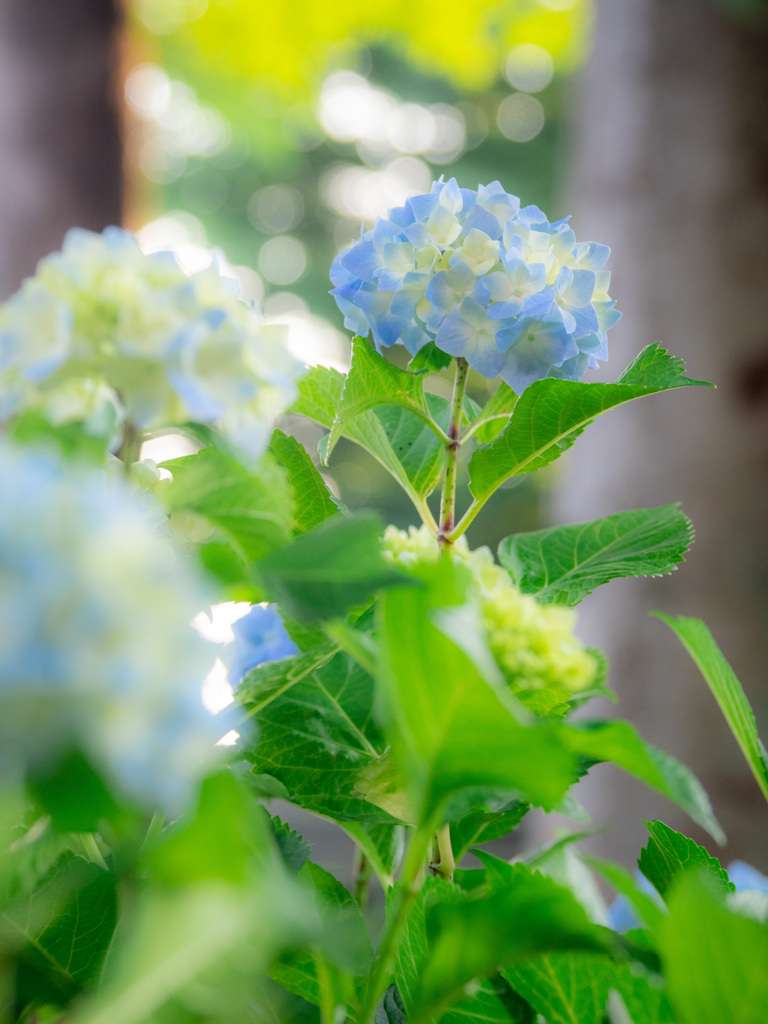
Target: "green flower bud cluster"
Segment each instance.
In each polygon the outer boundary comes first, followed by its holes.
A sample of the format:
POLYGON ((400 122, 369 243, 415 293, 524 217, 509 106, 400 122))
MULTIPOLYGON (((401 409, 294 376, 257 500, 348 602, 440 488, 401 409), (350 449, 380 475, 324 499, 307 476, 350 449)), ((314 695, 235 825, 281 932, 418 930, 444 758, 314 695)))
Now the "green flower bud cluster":
MULTIPOLYGON (((576 617, 573 610, 564 606, 539 604, 534 597, 522 593, 502 567, 496 564, 489 548, 483 547, 471 551, 463 535, 452 545, 453 558, 471 571, 489 648, 513 691, 552 689, 575 693, 589 688, 595 682, 598 666, 596 659, 573 633, 576 617)), ((390 562, 407 571, 424 562, 436 562, 439 556, 437 543, 427 527, 410 527, 407 533, 390 525, 384 533, 384 554, 390 562)))

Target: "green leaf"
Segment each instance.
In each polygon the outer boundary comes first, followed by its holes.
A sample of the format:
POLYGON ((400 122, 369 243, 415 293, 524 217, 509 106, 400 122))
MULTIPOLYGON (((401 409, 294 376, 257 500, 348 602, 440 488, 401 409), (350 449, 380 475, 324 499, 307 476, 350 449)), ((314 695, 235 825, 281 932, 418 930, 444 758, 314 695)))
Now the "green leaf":
POLYGON ((351 366, 343 389, 328 443, 327 455, 330 455, 338 440, 345 432, 347 426, 355 421, 360 414, 380 405, 398 405, 411 411, 427 422, 430 418, 423 390, 423 376, 399 368, 380 355, 366 339, 358 337, 353 340, 351 366))
MULTIPOLYGON (((556 804, 575 777, 575 758, 563 747, 548 722, 527 726, 516 720, 513 701, 500 680, 487 681, 472 659, 431 622, 435 611, 426 588, 398 588, 385 592, 379 605, 382 705, 394 754, 407 778, 414 808, 425 814, 435 814, 451 794, 470 788, 487 787, 519 790, 546 806, 556 804)), ((448 575, 456 571, 445 561, 439 568, 448 575)), ((449 594, 452 582, 446 578, 444 591, 449 594)))
POLYGON ((640 870, 665 900, 672 885, 683 873, 691 871, 706 872, 714 888, 725 893, 735 891, 735 886, 729 881, 727 872, 722 868, 718 860, 710 855, 705 848, 659 821, 644 822, 650 834, 647 845, 641 852, 638 864, 640 870))
POLYGON ((577 604, 597 587, 617 577, 662 575, 671 572, 682 559, 693 538, 692 525, 676 504, 656 508, 623 512, 590 522, 557 527, 510 536, 502 541, 498 550, 499 561, 524 593, 535 595, 539 603, 577 604))
MULTIPOLYGON (((366 450, 400 485, 417 508, 421 510, 421 500, 433 487, 434 470, 428 468, 442 451, 439 440, 428 426, 406 409, 396 407, 398 415, 381 407, 361 414, 344 428, 344 436, 366 450), (409 468, 417 482, 413 483, 408 472, 393 448, 390 435, 408 458, 409 468)), ((323 367, 314 367, 299 383, 300 397, 290 411, 305 415, 328 429, 332 428, 346 378, 337 371, 323 367)), ((428 396, 427 401, 434 417, 442 415, 435 396, 428 396)), ((321 444, 321 455, 326 463, 328 437, 321 444)))
POLYGON ((527 388, 517 402, 508 425, 490 446, 476 451, 470 461, 470 490, 476 500, 483 501, 511 476, 533 471, 551 463, 570 447, 587 426, 600 414, 627 401, 673 388, 702 383, 682 377, 682 361, 671 356, 656 344, 647 347, 615 384, 589 383, 550 378, 536 381, 527 388))
POLYGON ((759 737, 752 709, 740 683, 705 624, 700 619, 680 617, 676 620, 656 611, 656 616, 664 621, 676 634, 699 668, 725 717, 764 796, 768 801, 768 754, 759 737))
POLYGON ((514 830, 530 809, 530 805, 514 799, 504 801, 499 809, 494 811, 488 808, 474 809, 450 825, 451 839, 455 858, 458 863, 465 852, 471 847, 478 846, 504 837, 514 830))
MULTIPOLYGON (((432 492, 440 481, 445 463, 445 450, 439 438, 422 421, 400 407, 384 405, 377 408, 375 412, 376 417, 383 427, 388 441, 416 493, 426 498, 432 492)), ((450 412, 449 402, 438 396, 428 395, 424 398, 435 420, 447 429, 450 412)))
POLYGON ((277 816, 271 816, 270 820, 274 837, 282 858, 288 868, 297 872, 303 867, 310 854, 310 846, 297 831, 293 830, 277 816))
POLYGON ((503 975, 518 992, 551 1024, 603 1024, 611 989, 619 992, 635 1024, 668 1024, 673 1018, 664 994, 637 966, 602 955, 589 952, 569 952, 548 955, 503 971, 503 975))
POLYGON ((237 696, 246 708, 254 701, 256 729, 254 738, 244 745, 243 755, 256 771, 274 776, 285 786, 290 800, 301 807, 339 821, 361 821, 396 824, 396 819, 361 797, 357 787, 360 771, 382 753, 385 744, 372 718, 373 680, 353 659, 342 652, 312 668, 311 656, 301 654, 290 660, 290 679, 280 688, 277 674, 269 684, 269 700, 259 687, 237 696))
POLYGON ((653 929, 657 926, 662 916, 663 912, 655 900, 640 888, 634 876, 618 865, 581 853, 581 859, 594 871, 603 877, 614 889, 628 900, 638 916, 648 928, 653 929))
POLYGON ((422 372, 435 372, 448 367, 451 363, 453 357, 439 349, 431 340, 421 347, 408 363, 409 368, 413 373, 422 372))
MULTIPOLYGON (((359 908, 345 887, 332 875, 311 861, 306 861, 298 875, 308 886, 307 898, 311 900, 320 925, 314 939, 312 952, 299 950, 283 953, 270 970, 270 976, 287 990, 316 1005, 321 1005, 323 1000, 321 977, 331 967, 339 968, 343 974, 361 977, 369 970, 372 957, 370 944, 359 908), (318 960, 322 966, 318 972, 318 960)), ((338 997, 352 999, 350 978, 333 976, 338 997)))
POLYGON ((267 662, 248 672, 236 690, 236 700, 252 715, 256 714, 264 707, 325 665, 334 655, 338 649, 335 644, 326 644, 313 650, 274 661, 267 662))
POLYGON ((407 1020, 404 1007, 399 993, 395 985, 390 985, 383 995, 379 1006, 377 1007, 373 1024, 407 1024, 407 1020))
POLYGON ((275 551, 262 559, 258 567, 258 572, 271 599, 278 602, 290 615, 307 620, 331 619, 343 615, 350 607, 370 600, 376 588, 402 583, 403 576, 392 569, 384 560, 381 549, 382 524, 375 514, 365 514, 350 518, 333 518, 295 539, 291 545, 275 551))
POLYGON ((416 1011, 410 1019, 420 1022, 460 998, 467 983, 473 979, 486 977, 499 968, 511 967, 537 954, 568 950, 604 950, 606 941, 601 930, 589 922, 585 912, 569 891, 523 865, 508 865, 504 878, 488 894, 467 896, 460 900, 438 903, 425 911, 426 930, 429 940, 429 956, 421 971, 414 996, 416 1011))
POLYGON ((219 449, 210 446, 194 454, 162 463, 173 475, 173 482, 162 491, 163 498, 172 512, 189 511, 203 516, 218 528, 248 562, 256 561, 269 552, 285 544, 290 536, 291 511, 291 497, 285 471, 267 456, 262 459, 256 470, 251 471, 219 449))
POLYGON ((440 1019, 440 1024, 535 1024, 535 1013, 531 1007, 523 998, 513 991, 500 975, 496 974, 478 984, 475 994, 456 1003, 440 1019))
POLYGON ((34 767, 29 773, 28 786, 39 808, 51 817, 51 827, 60 833, 98 832, 105 821, 113 821, 119 813, 117 805, 102 779, 79 750, 70 750, 46 763, 34 767))
POLYGON ((330 493, 323 479, 303 445, 294 437, 275 428, 272 436, 270 451, 276 460, 286 471, 293 496, 292 509, 292 525, 294 533, 304 533, 339 512, 339 508, 330 493))
POLYGON ((663 919, 660 931, 660 945, 670 999, 678 1024, 761 1024, 768 1019, 768 927, 728 909, 702 878, 692 874, 684 876, 675 887, 669 899, 670 913, 663 919))
POLYGON ((18 947, 19 990, 16 997, 23 1001, 44 1000, 61 1005, 98 977, 117 919, 116 875, 66 852, 30 894, 20 897, 0 915, 0 932, 6 942, 18 947))
POLYGON ((512 389, 504 382, 498 382, 498 386, 472 423, 471 432, 481 444, 490 444, 506 425, 514 409, 518 397, 512 389))
POLYGON ((725 837, 713 813, 708 797, 693 773, 670 755, 655 748, 643 740, 628 722, 612 721, 564 726, 564 741, 570 749, 596 763, 610 761, 652 786, 679 806, 719 843, 724 842, 725 837))
POLYGON ((338 824, 354 841, 371 864, 385 891, 394 884, 394 876, 401 862, 405 846, 405 827, 400 825, 379 824, 357 821, 343 821, 338 824))

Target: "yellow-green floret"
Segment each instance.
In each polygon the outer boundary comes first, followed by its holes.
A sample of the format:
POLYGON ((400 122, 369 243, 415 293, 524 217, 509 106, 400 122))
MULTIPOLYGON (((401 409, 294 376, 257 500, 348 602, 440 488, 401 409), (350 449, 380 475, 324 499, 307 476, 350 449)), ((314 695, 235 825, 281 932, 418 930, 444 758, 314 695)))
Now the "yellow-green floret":
MULTIPOLYGON (((589 688, 595 682, 598 666, 596 659, 573 633, 576 617, 574 610, 564 606, 539 604, 534 597, 522 593, 503 568, 495 563, 490 549, 484 546, 472 552, 462 536, 453 545, 453 557, 469 568, 476 582, 482 617, 490 650, 514 691, 556 689, 575 693, 589 688)), ((406 570, 422 562, 435 562, 439 555, 435 539, 426 527, 410 527, 407 532, 389 525, 384 534, 385 558, 406 570)))

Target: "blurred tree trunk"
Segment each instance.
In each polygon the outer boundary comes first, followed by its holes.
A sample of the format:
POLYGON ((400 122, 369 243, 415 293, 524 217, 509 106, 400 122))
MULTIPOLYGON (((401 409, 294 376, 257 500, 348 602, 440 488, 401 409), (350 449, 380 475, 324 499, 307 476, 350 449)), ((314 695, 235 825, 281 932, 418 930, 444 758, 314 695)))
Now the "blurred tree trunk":
MULTIPOLYGON (((618 713, 636 723, 650 741, 688 763, 701 779, 730 840, 723 857, 741 856, 768 870, 768 811, 702 679, 662 622, 647 617, 649 609, 704 617, 746 687, 764 737, 768 738, 768 123, 768 33, 740 23, 703 0, 599 0, 594 53, 582 81, 577 120, 575 193, 571 202, 577 234, 612 244, 613 289, 626 318, 615 330, 608 379, 613 379, 644 344, 660 340, 675 354, 685 358, 690 376, 715 382, 718 389, 691 389, 641 400, 598 421, 568 458, 556 521, 575 521, 625 509, 681 501, 697 530, 688 562, 669 578, 615 582, 585 601, 580 619, 582 636, 609 651, 612 682, 620 697, 618 713)), ((632 863, 645 839, 640 819, 657 816, 702 841, 703 835, 671 805, 606 767, 595 770, 588 798, 594 821, 612 829, 600 843, 601 851, 632 863)))
POLYGON ((122 212, 122 155, 117 83, 117 40, 120 18, 118 0, 0 0, 0 241, 0 299, 15 291, 23 277, 33 272, 39 257, 60 246, 65 230, 74 225, 100 230, 109 223, 120 223, 122 212))

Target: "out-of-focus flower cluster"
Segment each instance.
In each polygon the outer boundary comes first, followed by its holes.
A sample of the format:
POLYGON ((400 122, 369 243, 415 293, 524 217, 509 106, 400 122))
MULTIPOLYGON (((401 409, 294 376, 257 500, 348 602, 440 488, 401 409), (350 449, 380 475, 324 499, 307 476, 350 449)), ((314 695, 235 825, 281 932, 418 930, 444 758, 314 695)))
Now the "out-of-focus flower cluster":
POLYGON ((360 241, 337 256, 331 270, 333 293, 349 328, 362 336, 372 332, 377 349, 400 342, 413 354, 431 340, 445 353, 466 358, 472 368, 488 378, 502 377, 518 394, 534 381, 549 376, 579 380, 587 367, 607 358, 607 330, 621 318, 608 294, 609 274, 604 268, 610 248, 593 242, 577 243, 567 218, 551 223, 537 206, 524 207, 497 182, 473 190, 460 188, 455 180, 435 183, 429 193, 412 197, 362 234, 360 241))
POLYGON ((0 774, 6 780, 33 766, 51 763, 75 746, 118 791, 142 805, 178 810, 192 795, 196 781, 211 763, 221 729, 202 705, 201 686, 213 660, 210 646, 190 627, 193 616, 210 600, 201 578, 179 558, 160 531, 153 501, 101 472, 86 473, 58 463, 51 455, 1 444, 0 449, 0 774))
POLYGON ((110 227, 101 235, 76 228, 67 234, 62 251, 43 258, 36 271, 0 311, 0 422, 25 409, 36 409, 56 425, 82 421, 90 434, 110 437, 111 446, 119 444, 125 421, 140 433, 189 421, 218 425, 235 444, 254 455, 266 448, 270 418, 294 400, 298 365, 286 349, 281 326, 266 326, 237 297, 237 282, 222 275, 216 264, 189 277, 169 251, 145 255, 130 232, 110 227))
MULTIPOLYGON (((495 563, 490 549, 484 546, 471 552, 463 535, 452 545, 453 557, 468 567, 474 576, 480 606, 482 622, 491 652, 513 690, 555 689, 575 693, 586 689, 594 683, 598 668, 596 660, 573 633, 576 617, 573 609, 555 605, 540 605, 532 596, 524 594, 513 584, 505 570, 495 563)), ((435 562, 438 557, 438 545, 426 526, 418 528, 411 526, 407 532, 390 525, 384 533, 384 554, 391 562, 406 570, 422 562, 435 562)))

